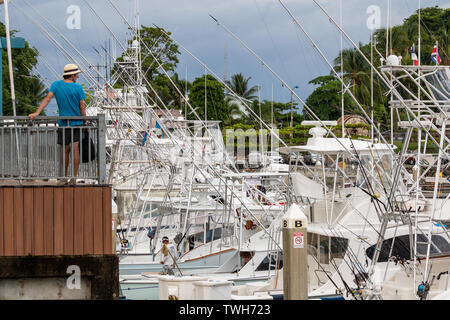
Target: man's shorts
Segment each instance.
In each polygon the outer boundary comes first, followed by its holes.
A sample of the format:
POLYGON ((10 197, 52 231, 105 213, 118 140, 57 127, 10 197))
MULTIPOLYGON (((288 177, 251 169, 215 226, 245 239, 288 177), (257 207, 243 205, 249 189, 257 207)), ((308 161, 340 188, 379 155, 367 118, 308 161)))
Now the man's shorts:
POLYGON ((72 128, 58 128, 58 131, 57 144, 62 145, 63 143, 63 138, 64 140, 64 145, 68 145, 75 142, 80 141, 81 131, 83 129, 75 127, 70 127, 72 128))

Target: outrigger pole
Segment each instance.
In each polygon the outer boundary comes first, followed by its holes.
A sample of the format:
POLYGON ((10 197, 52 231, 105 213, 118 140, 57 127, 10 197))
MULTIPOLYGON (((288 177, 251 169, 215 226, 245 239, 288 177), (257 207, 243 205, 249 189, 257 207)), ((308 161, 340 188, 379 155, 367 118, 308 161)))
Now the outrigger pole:
MULTIPOLYGON (((10 36, 9 17, 8 4, 8 0, 4 1, 5 0, 0 0, 0 4, 4 4, 5 10, 5 25, 7 48, 8 64, 10 81, 10 85, 12 104, 13 116, 16 117, 16 112, 15 93, 13 73, 12 64, 11 41, 10 36)), ((19 165, 19 156, 20 158, 19 149, 19 143, 18 134, 16 128, 15 133, 17 156, 17 161, 19 165)), ((20 180, 20 184, 23 182, 20 180)))
POLYGON ((8 63, 10 82, 11 95, 12 103, 13 115, 15 118, 16 114, 16 109, 14 81, 13 74, 12 63, 11 42, 10 36, 9 17, 8 4, 8 0, 0 0, 0 4, 4 4, 5 14, 5 21, 6 35, 7 49, 8 63))

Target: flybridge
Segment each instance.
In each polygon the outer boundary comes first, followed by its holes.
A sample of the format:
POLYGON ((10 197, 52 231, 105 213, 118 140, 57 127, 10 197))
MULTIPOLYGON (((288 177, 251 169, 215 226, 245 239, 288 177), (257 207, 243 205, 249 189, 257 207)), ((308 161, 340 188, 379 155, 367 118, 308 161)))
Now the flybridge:
POLYGON ((320 126, 322 125, 331 126, 337 126, 337 121, 303 121, 301 125, 315 125, 308 132, 313 136, 307 140, 307 144, 303 146, 294 146, 281 149, 287 149, 291 152, 301 151, 315 153, 320 153, 333 154, 345 152, 348 153, 370 154, 375 151, 379 156, 380 152, 386 154, 393 152, 390 150, 398 148, 396 146, 380 143, 374 143, 370 141, 358 140, 351 140, 348 138, 328 138, 324 137, 328 131, 320 126))

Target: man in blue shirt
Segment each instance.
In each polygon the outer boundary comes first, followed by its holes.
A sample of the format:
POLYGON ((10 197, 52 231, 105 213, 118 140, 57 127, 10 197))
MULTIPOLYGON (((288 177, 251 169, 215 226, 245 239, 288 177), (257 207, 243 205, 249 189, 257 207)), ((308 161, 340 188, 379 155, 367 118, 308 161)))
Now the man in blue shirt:
MULTIPOLYGON (((64 68, 63 80, 59 80, 52 83, 49 92, 35 112, 28 116, 32 120, 38 116, 49 103, 53 97, 56 97, 59 112, 59 116, 86 116, 85 103, 86 96, 81 85, 76 82, 79 76, 80 71, 77 65, 73 64, 67 64, 64 68)), ((69 161, 69 156, 72 146, 73 154, 73 175, 77 176, 78 169, 80 161, 80 156, 79 147, 81 132, 81 128, 72 128, 83 125, 84 120, 58 120, 58 126, 67 128, 58 128, 58 144, 64 145, 64 152, 61 152, 61 164, 65 153, 65 176, 67 176, 69 161)), ((58 184, 63 184, 67 183, 76 184, 76 179, 74 178, 69 181, 64 179, 58 184)))

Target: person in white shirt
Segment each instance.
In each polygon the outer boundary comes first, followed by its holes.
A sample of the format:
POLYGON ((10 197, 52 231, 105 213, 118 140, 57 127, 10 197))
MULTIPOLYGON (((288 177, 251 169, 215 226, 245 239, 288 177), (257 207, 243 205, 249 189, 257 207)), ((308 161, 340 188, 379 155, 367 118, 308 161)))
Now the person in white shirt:
POLYGON ((174 245, 169 243, 169 241, 168 237, 164 236, 162 240, 163 245, 160 251, 161 255, 161 258, 160 263, 163 264, 163 270, 162 274, 174 275, 173 269, 175 266, 175 257, 176 253, 174 245))

